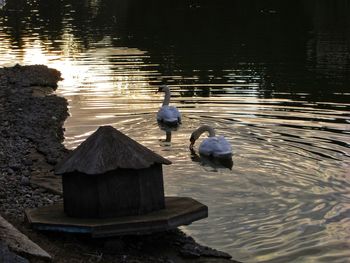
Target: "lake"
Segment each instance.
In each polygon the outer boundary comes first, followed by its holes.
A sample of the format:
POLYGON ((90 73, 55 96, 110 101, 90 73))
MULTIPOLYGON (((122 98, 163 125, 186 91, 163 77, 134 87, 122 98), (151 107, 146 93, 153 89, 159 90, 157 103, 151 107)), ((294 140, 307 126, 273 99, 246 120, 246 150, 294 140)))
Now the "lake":
POLYGON ((165 191, 167 195, 190 196, 209 206, 209 218, 181 228, 201 243, 230 253, 235 259, 247 262, 349 262, 350 254, 350 15, 350 3, 346 0, 268 0, 224 0, 220 1, 198 0, 175 1, 93 0, 78 1, 66 0, 7 1, 1 0, 0 5, 0 66, 43 64, 60 70, 64 79, 55 93, 68 99, 70 116, 65 123, 65 145, 72 150, 101 125, 111 125, 174 163, 164 168, 165 191), (234 148, 232 169, 203 158, 189 151, 189 139, 192 131, 203 124, 213 125, 218 135, 224 135, 234 148), (176 105, 182 114, 182 125, 177 129, 165 129, 157 125, 156 114, 163 101, 163 94, 156 92, 160 84, 168 84, 172 92, 171 105, 176 105))

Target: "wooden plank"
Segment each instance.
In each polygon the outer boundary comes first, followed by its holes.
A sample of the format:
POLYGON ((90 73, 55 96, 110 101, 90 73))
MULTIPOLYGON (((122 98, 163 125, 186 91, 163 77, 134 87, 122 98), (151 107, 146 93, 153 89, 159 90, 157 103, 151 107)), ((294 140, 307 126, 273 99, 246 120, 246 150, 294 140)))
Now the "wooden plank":
POLYGON ((20 255, 30 258, 35 258, 45 260, 51 260, 51 256, 45 251, 35 243, 26 236, 16 229, 13 225, 8 222, 2 217, 0 215, 0 240, 4 243, 13 251, 20 255))

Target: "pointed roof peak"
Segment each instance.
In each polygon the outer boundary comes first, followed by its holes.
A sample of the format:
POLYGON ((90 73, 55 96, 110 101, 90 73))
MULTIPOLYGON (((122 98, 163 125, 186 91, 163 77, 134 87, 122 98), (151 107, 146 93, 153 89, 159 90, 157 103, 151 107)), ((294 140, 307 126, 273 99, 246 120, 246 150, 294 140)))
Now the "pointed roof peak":
POLYGON ((102 174, 119 168, 126 169, 142 169, 147 168, 154 164, 171 164, 171 162, 142 145, 111 126, 101 126, 62 161, 55 166, 55 174, 62 174, 74 172, 79 172, 92 175, 93 174, 102 174))

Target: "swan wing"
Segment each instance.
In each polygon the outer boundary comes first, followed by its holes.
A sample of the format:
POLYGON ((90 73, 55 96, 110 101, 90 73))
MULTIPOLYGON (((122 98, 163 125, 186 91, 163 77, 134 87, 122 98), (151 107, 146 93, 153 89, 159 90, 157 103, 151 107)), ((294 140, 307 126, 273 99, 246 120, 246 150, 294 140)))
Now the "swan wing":
POLYGON ((212 137, 209 137, 203 140, 199 147, 199 153, 204 155, 216 157, 231 155, 232 153, 232 148, 230 143, 222 136, 216 136, 212 137))
POLYGON ((171 122, 179 122, 181 121, 181 117, 180 113, 177 108, 173 106, 169 106, 165 105, 160 108, 157 114, 157 119, 158 121, 171 122))

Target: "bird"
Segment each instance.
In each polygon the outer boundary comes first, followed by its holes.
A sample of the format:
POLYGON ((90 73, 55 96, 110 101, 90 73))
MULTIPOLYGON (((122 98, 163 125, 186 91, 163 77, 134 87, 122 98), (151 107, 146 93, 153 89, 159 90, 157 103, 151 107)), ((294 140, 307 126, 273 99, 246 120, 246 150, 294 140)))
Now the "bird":
POLYGON ((190 139, 190 150, 192 151, 196 140, 200 137, 203 133, 208 132, 209 136, 202 141, 200 145, 198 150, 199 154, 210 157, 219 158, 232 158, 232 148, 230 143, 222 136, 216 136, 214 128, 208 125, 203 125, 192 132, 190 139))
POLYGON ((174 106, 169 106, 170 99, 171 95, 169 87, 166 85, 161 85, 158 90, 158 92, 165 92, 163 103, 159 110, 157 114, 157 121, 170 126, 177 126, 182 123, 181 122, 181 115, 178 109, 174 106))

